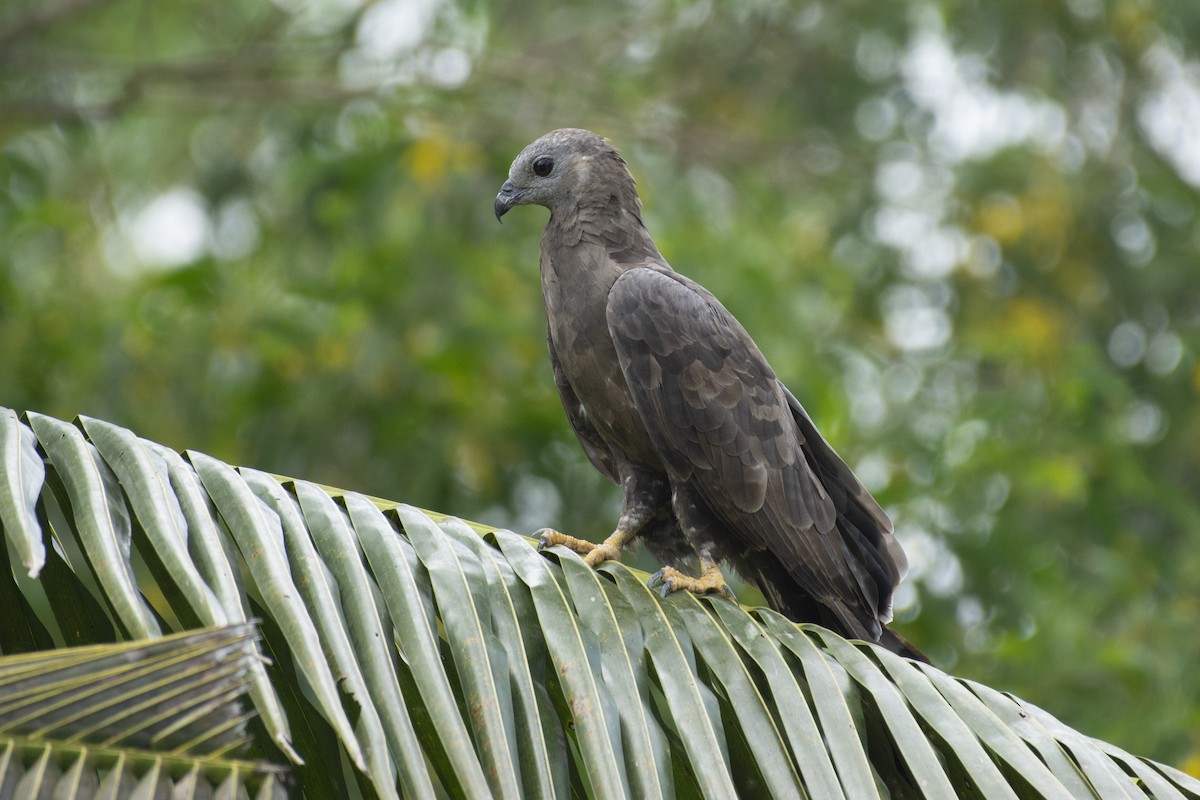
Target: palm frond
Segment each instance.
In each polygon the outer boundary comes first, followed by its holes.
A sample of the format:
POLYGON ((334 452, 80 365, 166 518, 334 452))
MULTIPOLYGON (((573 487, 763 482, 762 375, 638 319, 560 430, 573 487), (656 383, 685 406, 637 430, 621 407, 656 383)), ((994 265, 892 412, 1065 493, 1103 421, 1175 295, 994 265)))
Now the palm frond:
POLYGON ((539 555, 525 537, 393 503, 228 465, 193 451, 180 456, 108 423, 86 418, 70 423, 0 410, 0 523, 21 563, 0 572, 0 597, 13 597, 16 620, 0 624, 0 649, 28 649, 39 641, 82 641, 261 615, 264 648, 276 663, 251 671, 251 696, 268 736, 294 763, 306 795, 314 797, 690 797, 952 798, 1099 797, 1200 798, 1200 781, 1081 734, 1015 697, 773 613, 679 593, 663 600, 645 587, 646 576, 615 563, 594 571, 566 550, 539 555))
POLYGON ((265 800, 284 795, 287 772, 271 765, 235 759, 250 744, 245 725, 249 716, 240 705, 250 664, 258 662, 256 629, 250 623, 143 641, 32 652, 0 658, 0 797, 152 797, 165 790, 181 797, 223 790, 265 800))

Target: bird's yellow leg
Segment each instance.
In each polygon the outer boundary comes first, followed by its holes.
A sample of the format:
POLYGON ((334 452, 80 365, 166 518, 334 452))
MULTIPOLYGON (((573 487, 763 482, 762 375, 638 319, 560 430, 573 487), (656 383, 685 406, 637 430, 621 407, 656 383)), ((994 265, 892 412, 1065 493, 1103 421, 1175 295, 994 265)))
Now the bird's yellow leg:
POLYGON ((605 561, 618 558, 623 547, 636 535, 636 531, 631 532, 619 529, 613 533, 600 544, 576 538, 551 529, 543 529, 536 534, 540 540, 538 548, 539 551, 549 546, 562 545, 584 556, 585 562, 594 567, 605 561))
MULTIPOLYGON (((542 529, 534 535, 540 540, 538 547, 539 551, 549 546, 562 545, 584 556, 585 562, 594 567, 606 561, 618 559, 623 548, 637 536, 651 523, 670 511, 670 504, 665 500, 656 505, 653 501, 659 494, 651 491, 648 499, 645 495, 648 490, 640 488, 638 473, 632 473, 624 482, 626 490, 626 501, 615 531, 599 544, 584 540, 547 528, 542 529)), ((665 493, 666 482, 664 478, 659 482, 658 489, 665 493)), ((652 477, 649 489, 654 490, 656 485, 652 477)))
POLYGON ((695 594, 719 593, 736 602, 734 595, 727 583, 716 561, 706 555, 700 557, 701 575, 697 578, 683 573, 671 566, 665 566, 652 575, 648 583, 650 587, 661 586, 660 595, 664 598, 670 593, 684 589, 695 594))

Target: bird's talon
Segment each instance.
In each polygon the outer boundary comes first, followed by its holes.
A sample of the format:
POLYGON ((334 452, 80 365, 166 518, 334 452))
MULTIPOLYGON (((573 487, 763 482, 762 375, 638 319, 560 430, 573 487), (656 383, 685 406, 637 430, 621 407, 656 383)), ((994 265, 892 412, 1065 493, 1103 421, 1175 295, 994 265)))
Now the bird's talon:
POLYGON ((699 578, 688 575, 670 566, 666 566, 654 573, 646 584, 650 588, 656 588, 661 583, 660 596, 664 598, 671 593, 685 589, 697 595, 712 594, 719 594, 736 603, 734 594, 724 579, 716 563, 710 560, 702 561, 702 574, 699 578))
POLYGON ((549 547, 561 545, 581 555, 585 556, 599 547, 597 544, 571 536, 549 528, 542 528, 534 534, 539 540, 536 550, 540 552, 549 547))
POLYGON ((596 567, 605 562, 619 558, 621 549, 605 542, 594 546, 589 552, 584 555, 584 560, 589 566, 596 567))

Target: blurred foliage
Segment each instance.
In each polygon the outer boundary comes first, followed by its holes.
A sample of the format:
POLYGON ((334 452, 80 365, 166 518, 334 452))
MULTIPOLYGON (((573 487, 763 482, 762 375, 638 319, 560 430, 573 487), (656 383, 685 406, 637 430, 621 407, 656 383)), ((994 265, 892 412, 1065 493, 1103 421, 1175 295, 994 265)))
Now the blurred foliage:
POLYGON ((818 423, 893 515, 914 569, 898 599, 899 628, 945 668, 1021 695, 1089 733, 1200 773, 1200 591, 1200 360, 1200 6, 1191 0, 1070 0, 1066 3, 705 1, 541 2, 426 0, 143 3, 132 0, 8 0, 0 14, 0 404, 69 418, 79 412, 116 421, 165 444, 527 531, 548 524, 599 537, 615 520, 617 494, 586 463, 564 421, 546 361, 536 262, 542 211, 524 210, 497 226, 491 202, 511 159, 526 142, 554 126, 589 126, 616 141, 641 182, 647 225, 674 266, 706 284, 739 316, 818 423))

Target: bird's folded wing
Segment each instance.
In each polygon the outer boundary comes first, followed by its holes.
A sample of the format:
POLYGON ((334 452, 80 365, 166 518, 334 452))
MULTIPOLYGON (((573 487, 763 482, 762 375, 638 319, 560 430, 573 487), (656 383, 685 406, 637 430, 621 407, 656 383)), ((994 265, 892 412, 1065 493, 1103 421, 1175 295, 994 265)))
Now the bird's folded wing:
POLYGON ((689 482, 742 546, 772 552, 804 590, 831 607, 849 607, 872 632, 880 605, 880 575, 873 575, 862 542, 839 526, 839 508, 812 463, 787 393, 744 328, 708 291, 670 270, 647 267, 624 271, 610 291, 607 309, 608 324, 635 407, 673 480, 689 482))

